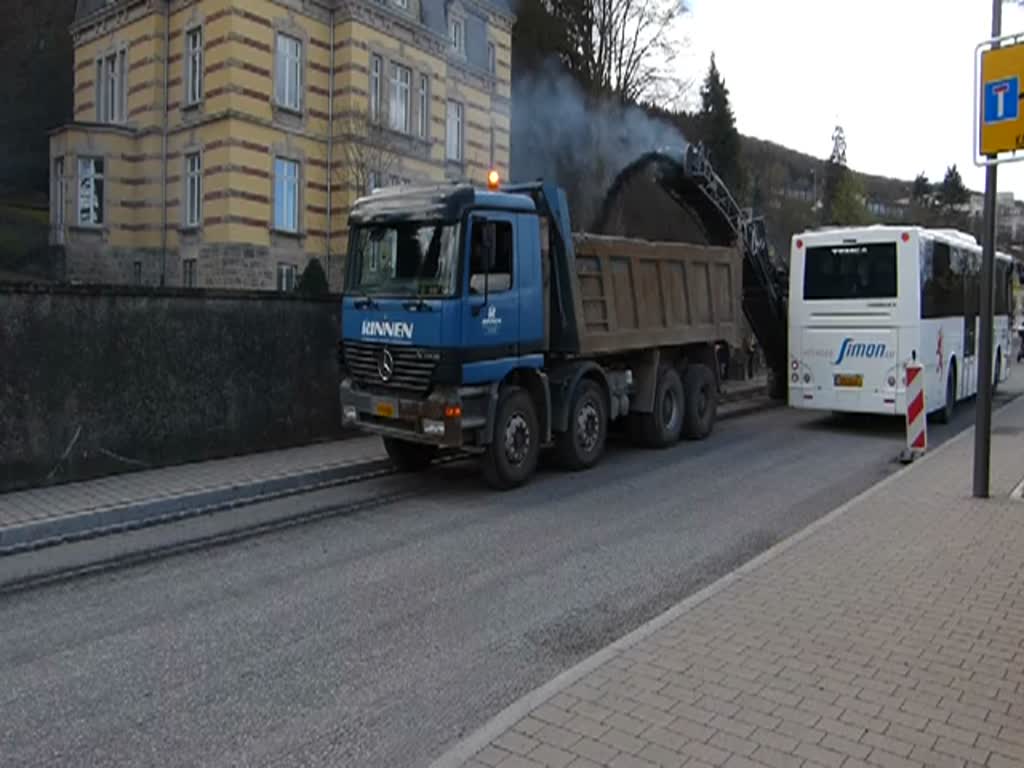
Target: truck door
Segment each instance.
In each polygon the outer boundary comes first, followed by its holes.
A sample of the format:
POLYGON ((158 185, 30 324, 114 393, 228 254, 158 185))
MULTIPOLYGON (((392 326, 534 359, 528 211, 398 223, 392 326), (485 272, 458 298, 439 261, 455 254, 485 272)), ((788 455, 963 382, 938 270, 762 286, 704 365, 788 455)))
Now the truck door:
POLYGON ((520 321, 519 282, 516 260, 515 220, 513 215, 499 212, 484 212, 471 215, 467 235, 468 257, 465 288, 463 345, 466 362, 483 361, 519 356, 520 321), (493 254, 489 261, 485 255, 489 252, 493 254))

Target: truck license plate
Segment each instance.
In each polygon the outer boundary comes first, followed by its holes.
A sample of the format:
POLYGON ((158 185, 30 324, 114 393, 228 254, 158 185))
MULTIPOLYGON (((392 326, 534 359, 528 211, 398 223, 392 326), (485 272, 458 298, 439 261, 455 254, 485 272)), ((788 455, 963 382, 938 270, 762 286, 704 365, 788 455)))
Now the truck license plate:
POLYGON ((836 374, 834 377, 834 383, 836 387, 851 387, 858 388, 863 386, 863 376, 859 374, 836 374))
POLYGON ((377 401, 375 404, 375 413, 378 417, 387 418, 395 418, 397 415, 397 408, 395 402, 391 401, 377 401))

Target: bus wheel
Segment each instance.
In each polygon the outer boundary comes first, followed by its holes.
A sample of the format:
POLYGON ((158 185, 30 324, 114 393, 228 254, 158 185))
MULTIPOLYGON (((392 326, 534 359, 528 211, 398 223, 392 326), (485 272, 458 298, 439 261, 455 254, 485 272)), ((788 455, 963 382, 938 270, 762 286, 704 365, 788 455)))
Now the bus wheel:
POLYGON ((939 423, 946 424, 950 423, 953 417, 956 399, 956 381, 955 368, 951 365, 947 375, 945 403, 942 409, 937 412, 937 419, 939 423))
POLYGON ((717 406, 717 387, 713 372, 706 365, 696 364, 687 368, 684 379, 685 414, 683 431, 687 439, 703 439, 711 433, 715 421, 717 406))
POLYGON ((539 421, 534 403, 526 390, 517 386, 511 386, 502 390, 497 405, 493 436, 482 460, 482 468, 485 479, 490 486, 498 490, 506 490, 522 485, 533 475, 536 469, 540 452, 540 436, 539 421))
POLYGON ((560 464, 569 470, 580 470, 589 468, 595 465, 603 453, 607 436, 608 420, 604 394, 600 386, 592 380, 584 379, 576 389, 569 415, 570 421, 568 430, 556 435, 556 453, 560 464))

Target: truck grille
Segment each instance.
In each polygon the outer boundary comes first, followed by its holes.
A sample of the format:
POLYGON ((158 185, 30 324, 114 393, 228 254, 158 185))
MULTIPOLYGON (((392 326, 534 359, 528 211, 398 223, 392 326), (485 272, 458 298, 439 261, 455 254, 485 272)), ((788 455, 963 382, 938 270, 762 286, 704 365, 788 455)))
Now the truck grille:
POLYGON ((354 379, 360 384, 367 387, 420 393, 424 393, 429 389, 439 354, 435 351, 414 347, 395 347, 382 345, 346 342, 344 344, 344 356, 345 362, 354 379), (389 355, 392 366, 389 376, 385 379, 381 374, 385 352, 389 355))

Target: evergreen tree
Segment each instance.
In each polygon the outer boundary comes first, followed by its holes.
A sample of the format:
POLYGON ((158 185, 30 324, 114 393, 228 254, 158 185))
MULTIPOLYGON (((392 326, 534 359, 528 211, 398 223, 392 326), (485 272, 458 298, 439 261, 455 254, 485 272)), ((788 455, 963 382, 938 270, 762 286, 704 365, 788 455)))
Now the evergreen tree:
POLYGON ((312 257, 303 271, 298 281, 296 288, 297 292, 305 296, 321 296, 329 293, 329 288, 327 278, 319 259, 312 257))
POLYGON ((706 149, 712 165, 736 198, 742 197, 744 184, 740 158, 741 140, 729 99, 729 92, 717 67, 714 54, 712 54, 709 69, 701 89, 701 107, 698 118, 699 139, 706 149))
POLYGON ((829 223, 842 226, 857 226, 869 223, 870 218, 862 198, 862 191, 857 179, 851 171, 844 166, 838 166, 839 172, 831 205, 829 223))
POLYGON ((927 201, 931 191, 931 185, 926 175, 922 171, 914 180, 912 188, 911 197, 912 201, 923 203, 927 201))
POLYGON ((969 200, 969 193, 964 184, 955 163, 947 169, 939 190, 939 201, 945 213, 952 213, 956 208, 969 200))

